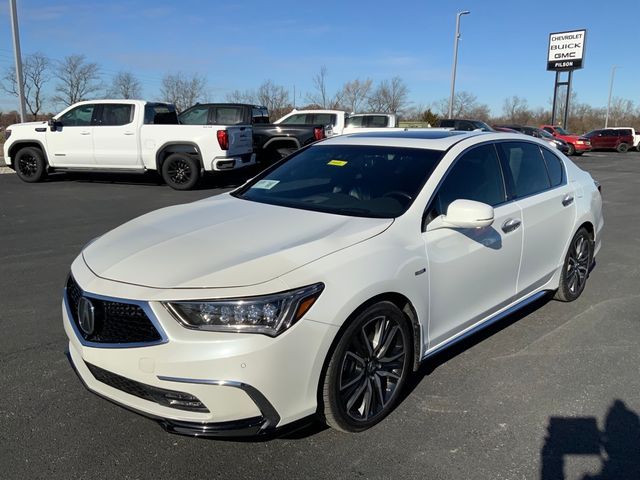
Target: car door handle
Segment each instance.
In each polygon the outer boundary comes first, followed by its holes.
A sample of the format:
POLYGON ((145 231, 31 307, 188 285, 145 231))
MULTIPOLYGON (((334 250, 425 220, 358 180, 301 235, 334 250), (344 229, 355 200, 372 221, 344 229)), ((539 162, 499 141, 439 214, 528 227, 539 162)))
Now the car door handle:
POLYGON ((562 201, 562 205, 566 207, 572 204, 574 200, 574 197, 571 195, 567 194, 563 199, 562 201))
POLYGON ((512 218, 505 221, 502 225, 502 229, 504 233, 508 233, 513 231, 517 229, 521 224, 521 220, 512 218))
POLYGON ((124 135, 128 135, 129 136, 134 135, 135 132, 130 131, 126 131, 125 130, 124 135))
POLYGON ((80 134, 83 135, 90 135, 91 132, 89 131, 81 131, 80 134))

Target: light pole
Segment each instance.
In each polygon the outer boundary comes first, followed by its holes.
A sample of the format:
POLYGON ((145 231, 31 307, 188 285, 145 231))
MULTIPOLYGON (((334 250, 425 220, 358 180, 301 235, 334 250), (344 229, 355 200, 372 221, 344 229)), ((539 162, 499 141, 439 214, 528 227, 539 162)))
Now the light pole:
POLYGON ((453 107, 455 91, 455 84, 457 63, 458 47, 458 43, 460 36, 460 19, 462 15, 470 14, 470 11, 463 11, 457 13, 456 18, 456 29, 454 41, 454 52, 452 72, 451 83, 451 87, 449 103, 448 117, 452 119, 453 113, 453 107))
POLYGON ((609 116, 610 112, 610 108, 612 93, 614 79, 615 71, 620 66, 613 65, 611 71, 610 85, 609 92, 608 101, 604 128, 608 127, 609 116))
POLYGON ((24 93, 24 89, 22 65, 19 37, 16 2, 15 0, 9 0, 13 39, 15 62, 15 67, 16 81, 18 89, 19 103, 21 119, 21 123, 26 121, 26 110, 24 93))

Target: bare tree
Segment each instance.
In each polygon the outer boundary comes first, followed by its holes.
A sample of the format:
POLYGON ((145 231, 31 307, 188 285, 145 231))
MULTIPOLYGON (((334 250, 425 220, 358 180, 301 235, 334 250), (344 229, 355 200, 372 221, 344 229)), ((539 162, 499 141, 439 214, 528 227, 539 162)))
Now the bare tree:
POLYGON ((55 88, 56 95, 53 97, 53 101, 68 106, 81 101, 88 99, 96 92, 103 88, 100 82, 100 75, 98 63, 87 62, 84 55, 75 54, 66 57, 63 61, 59 62, 55 70, 54 74, 59 81, 55 88))
POLYGON ((140 98, 142 89, 140 81, 130 72, 121 71, 113 77, 111 86, 107 92, 107 96, 112 98, 133 99, 140 98))
POLYGON ((307 95, 307 101, 316 104, 325 109, 328 107, 329 99, 326 82, 328 71, 326 66, 322 65, 318 73, 313 76, 312 81, 315 91, 315 92, 307 95))
POLYGON ((237 103, 256 104, 260 102, 256 99, 256 95, 255 91, 249 90, 242 91, 238 90, 234 90, 226 95, 226 101, 233 103, 237 103))
POLYGON ((272 120, 278 118, 291 109, 288 90, 282 86, 274 84, 270 79, 261 84, 256 93, 256 98, 259 104, 268 108, 272 120))
POLYGON ((527 100, 518 96, 513 96, 505 99, 503 105, 503 117, 506 122, 517 124, 527 124, 530 120, 532 116, 532 113, 528 106, 527 100))
POLYGON ((372 85, 372 79, 366 79, 362 81, 357 79, 352 81, 351 81, 344 84, 339 94, 342 103, 347 110, 354 113, 359 111, 361 107, 367 99, 372 85))
POLYGON ((397 113, 408 105, 408 88, 402 79, 396 76, 389 80, 383 80, 368 98, 368 104, 369 108, 375 111, 385 113, 397 113))
MULTIPOLYGON (((479 103, 476 95, 466 91, 460 91, 455 94, 453 105, 453 118, 457 118, 464 117, 482 120, 488 120, 490 116, 490 110, 488 105, 479 103)), ((449 97, 437 101, 434 105, 436 112, 443 118, 448 118, 448 109, 449 97)))
POLYGON ((613 126, 627 126, 632 125, 634 114, 634 106, 633 101, 618 97, 614 97, 611 102, 609 116, 609 124, 613 126))
MULTIPOLYGON (((49 79, 49 70, 52 62, 42 53, 37 52, 25 57, 23 64, 23 85, 26 105, 30 112, 35 118, 41 113, 45 97, 43 93, 43 88, 45 84, 49 79)), ((3 90, 12 95, 18 96, 18 84, 15 73, 15 67, 9 67, 3 77, 4 82, 0 84, 3 90)))
POLYGON ((205 77, 198 74, 194 74, 190 77, 186 77, 181 72, 165 75, 162 81, 160 92, 161 97, 167 102, 175 104, 178 111, 183 111, 204 97, 207 83, 205 77))

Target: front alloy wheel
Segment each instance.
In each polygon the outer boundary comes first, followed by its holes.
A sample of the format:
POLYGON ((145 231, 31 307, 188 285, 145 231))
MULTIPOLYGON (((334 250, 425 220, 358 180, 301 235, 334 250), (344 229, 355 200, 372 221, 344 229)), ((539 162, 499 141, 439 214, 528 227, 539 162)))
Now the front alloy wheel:
POLYGON ((409 322, 403 313, 391 302, 380 302, 366 309, 347 328, 333 353, 325 375, 323 389, 322 414, 327 424, 344 432, 357 432, 367 429, 379 422, 394 408, 409 371, 412 358, 409 322))

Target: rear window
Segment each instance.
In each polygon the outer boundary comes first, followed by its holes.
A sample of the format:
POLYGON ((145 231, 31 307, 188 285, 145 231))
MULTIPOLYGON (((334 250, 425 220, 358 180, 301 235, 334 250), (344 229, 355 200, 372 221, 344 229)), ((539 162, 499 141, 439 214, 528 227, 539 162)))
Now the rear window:
POLYGON ((144 124, 166 124, 175 125, 179 123, 177 114, 173 105, 163 104, 145 104, 144 124))

